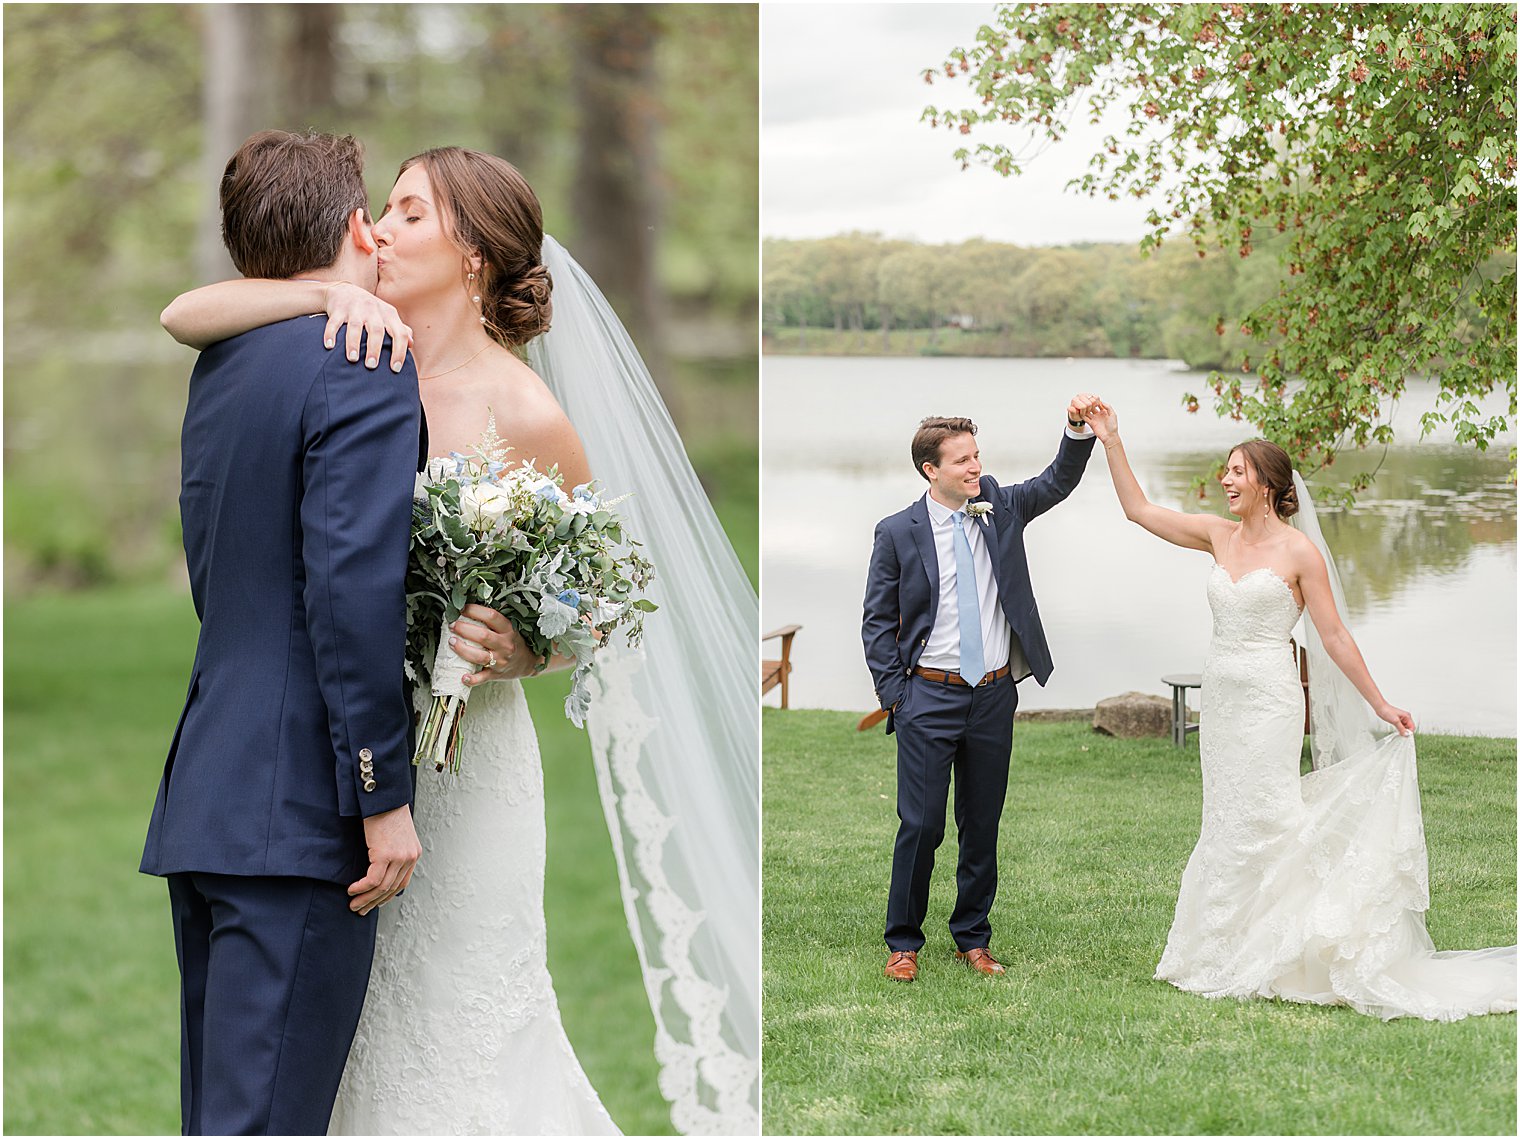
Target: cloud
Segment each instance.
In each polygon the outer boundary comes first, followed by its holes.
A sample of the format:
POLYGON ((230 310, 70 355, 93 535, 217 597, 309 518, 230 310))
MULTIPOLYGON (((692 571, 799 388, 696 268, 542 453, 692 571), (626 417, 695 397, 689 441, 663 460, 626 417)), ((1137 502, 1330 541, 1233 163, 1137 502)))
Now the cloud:
MULTIPOLYGON (((981 237, 1029 246, 1085 241, 1137 241, 1145 231, 1146 203, 1097 201, 1062 190, 1068 181, 1084 172, 1088 158, 1111 127, 1077 123, 1062 143, 1048 147, 1018 177, 1006 179, 978 166, 962 172, 951 156, 963 138, 918 122, 927 103, 965 104, 967 88, 943 79, 931 88, 922 82, 921 71, 940 65, 953 48, 974 42, 978 27, 993 18, 990 4, 769 4, 762 7, 762 230, 766 236, 806 238, 860 230, 933 242, 949 242, 981 237)), ((1010 132, 1003 138, 1013 144, 1029 136, 1010 132)))

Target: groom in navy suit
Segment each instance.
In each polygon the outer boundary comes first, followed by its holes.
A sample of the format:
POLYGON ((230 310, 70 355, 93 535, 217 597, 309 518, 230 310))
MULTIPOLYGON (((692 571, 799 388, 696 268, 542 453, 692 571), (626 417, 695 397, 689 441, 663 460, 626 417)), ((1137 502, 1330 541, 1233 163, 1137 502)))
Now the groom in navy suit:
MULTIPOLYGON (((379 376, 323 347, 324 320, 300 318, 266 326, 208 347, 192 372, 183 430, 181 512, 192 594, 201 629, 186 699, 153 808, 141 870, 167 878, 182 985, 182 1120, 185 1134, 324 1134, 368 985, 379 905, 404 887, 421 850, 411 821, 410 708, 403 677, 406 565, 420 424, 417 377, 409 356, 399 376, 379 376)), ((345 281, 373 290, 377 271, 358 144, 350 137, 269 131, 250 137, 228 163, 221 185, 224 240, 244 276, 345 281)))
POLYGON ((1032 674, 1043 687, 1053 669, 1029 579, 1023 536, 1026 524, 1069 496, 1079 482, 1095 441, 1084 414, 1098 400, 1084 393, 1069 404, 1067 430, 1054 461, 1041 475, 1005 488, 981 472, 975 425, 970 419, 933 417, 923 420, 911 444, 914 467, 930 486, 922 498, 877 525, 868 576, 862 629, 865 653, 882 709, 888 710, 887 731, 897 735, 899 829, 894 850, 885 937, 890 953, 885 975, 896 981, 915 981, 935 852, 944 836, 947 799, 953 771, 959 850, 956 905, 948 923, 960 960, 983 974, 997 975, 1005 969, 990 953, 990 912, 997 884, 997 835, 1007 785, 1017 682, 1032 674))

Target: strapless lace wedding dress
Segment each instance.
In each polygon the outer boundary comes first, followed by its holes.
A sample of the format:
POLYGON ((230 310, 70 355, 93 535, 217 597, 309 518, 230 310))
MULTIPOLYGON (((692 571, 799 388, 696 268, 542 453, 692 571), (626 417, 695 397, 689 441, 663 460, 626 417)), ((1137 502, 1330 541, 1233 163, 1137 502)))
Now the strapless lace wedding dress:
POLYGON ((1214 631, 1202 683, 1200 734, 1203 806, 1201 835, 1184 872, 1174 921, 1155 977, 1205 997, 1275 998, 1318 1004, 1345 1004, 1369 1015, 1449 1020, 1516 1009, 1516 948, 1436 953, 1422 917, 1429 904, 1426 849, 1421 818, 1414 739, 1390 733, 1359 754, 1300 777, 1305 702, 1289 638, 1300 612, 1288 583, 1269 569, 1254 570, 1235 582, 1217 563, 1207 584, 1214 631))
POLYGON ((419 770, 414 819, 424 852, 405 895, 381 907, 375 959, 366 1002, 332 1116, 329 1134, 514 1135, 586 1135, 619 1133, 585 1075, 564 1032, 547 964, 544 908, 545 826, 543 785, 537 739, 520 683, 504 680, 474 689, 463 728, 464 767, 460 775, 419 770))

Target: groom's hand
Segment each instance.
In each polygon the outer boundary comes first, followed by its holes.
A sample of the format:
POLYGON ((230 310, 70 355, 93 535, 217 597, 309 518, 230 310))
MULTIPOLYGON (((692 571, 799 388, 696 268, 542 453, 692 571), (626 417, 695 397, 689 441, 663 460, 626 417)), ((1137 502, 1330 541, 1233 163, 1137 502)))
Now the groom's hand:
POLYGON ((365 818, 363 824, 369 859, 369 867, 365 877, 349 886, 350 909, 361 916, 393 897, 408 885, 421 852, 409 806, 401 807, 365 818))
POLYGON ((1068 406, 1067 413, 1068 424, 1073 425, 1087 423, 1094 409, 1102 406, 1101 401, 1098 397, 1089 393, 1080 393, 1073 397, 1068 406))

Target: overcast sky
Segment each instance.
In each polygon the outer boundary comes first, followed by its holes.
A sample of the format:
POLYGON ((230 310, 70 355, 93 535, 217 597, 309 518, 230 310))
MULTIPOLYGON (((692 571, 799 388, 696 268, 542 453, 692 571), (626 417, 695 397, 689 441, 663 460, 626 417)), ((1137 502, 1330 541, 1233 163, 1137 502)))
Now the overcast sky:
MULTIPOLYGON (((970 103, 970 87, 962 80, 923 84, 922 69, 941 65, 952 47, 974 45, 977 28, 992 18, 991 4, 767 4, 761 5, 762 231, 765 236, 811 238, 858 230, 939 243, 978 237, 1024 245, 1047 245, 1083 241, 1139 241, 1148 205, 1134 200, 1110 202, 1063 191, 1066 181, 1080 175, 1105 134, 1118 130, 1122 116, 1094 129, 1082 117, 1061 142, 1044 150, 1019 176, 1004 178, 976 164, 963 173, 950 155, 964 141, 996 138, 986 127, 967 137, 917 121, 927 103, 962 109, 970 103)), ((1010 128, 1001 138, 1015 145, 1029 137, 1010 128)))

